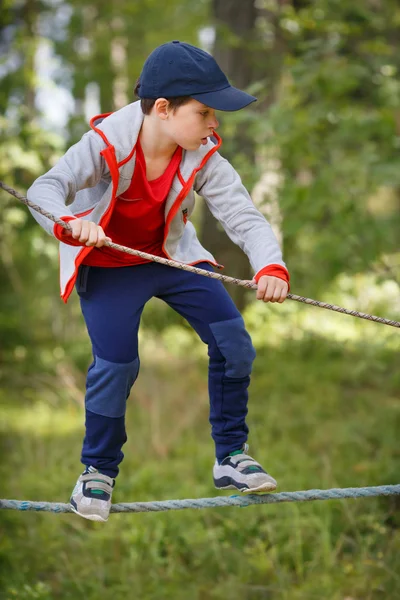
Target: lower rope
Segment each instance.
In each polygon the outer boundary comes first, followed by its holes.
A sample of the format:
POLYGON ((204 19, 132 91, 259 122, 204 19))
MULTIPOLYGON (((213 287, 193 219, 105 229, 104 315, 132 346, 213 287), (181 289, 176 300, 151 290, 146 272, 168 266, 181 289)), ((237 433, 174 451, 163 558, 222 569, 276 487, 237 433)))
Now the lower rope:
MULTIPOLYGON (((335 500, 349 498, 355 498, 400 495, 400 484, 370 487, 335 488, 326 490, 317 489, 291 492, 283 492, 264 495, 232 496, 222 496, 210 498, 188 499, 145 502, 123 503, 112 504, 111 513, 140 512, 158 512, 172 510, 195 509, 225 507, 229 506, 246 507, 251 505, 270 504, 285 502, 300 502, 318 500, 335 500)), ((59 503, 24 501, 0 499, 0 509, 7 509, 25 511, 37 511, 61 513, 73 512, 69 504, 59 503)))

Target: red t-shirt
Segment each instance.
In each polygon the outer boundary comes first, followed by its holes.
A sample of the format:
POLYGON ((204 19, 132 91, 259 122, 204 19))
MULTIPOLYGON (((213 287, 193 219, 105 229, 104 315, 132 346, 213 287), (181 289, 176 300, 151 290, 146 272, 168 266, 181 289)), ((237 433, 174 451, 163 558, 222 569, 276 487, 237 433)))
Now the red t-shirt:
MULTIPOLYGON (((164 237, 165 215, 165 202, 182 157, 182 148, 178 147, 164 173, 156 179, 151 181, 147 181, 145 158, 138 138, 136 149, 136 161, 134 173, 129 188, 117 198, 110 221, 105 229, 105 233, 115 243, 158 256, 166 257, 162 249, 164 237)), ((104 246, 100 248, 94 248, 84 260, 82 264, 93 266, 108 267, 124 266, 145 263, 151 261, 125 253, 104 246)))

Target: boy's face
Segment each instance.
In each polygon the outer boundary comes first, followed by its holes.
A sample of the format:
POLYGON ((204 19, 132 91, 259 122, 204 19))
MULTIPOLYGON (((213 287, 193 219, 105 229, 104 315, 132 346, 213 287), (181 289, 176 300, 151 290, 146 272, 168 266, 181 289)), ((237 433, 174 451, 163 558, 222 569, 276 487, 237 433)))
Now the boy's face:
POLYGON ((179 107, 174 111, 167 107, 167 118, 163 119, 164 123, 164 131, 173 141, 186 150, 194 150, 198 149, 200 145, 207 143, 208 136, 211 136, 219 124, 216 118, 214 109, 210 108, 196 100, 192 99, 187 103, 179 107))

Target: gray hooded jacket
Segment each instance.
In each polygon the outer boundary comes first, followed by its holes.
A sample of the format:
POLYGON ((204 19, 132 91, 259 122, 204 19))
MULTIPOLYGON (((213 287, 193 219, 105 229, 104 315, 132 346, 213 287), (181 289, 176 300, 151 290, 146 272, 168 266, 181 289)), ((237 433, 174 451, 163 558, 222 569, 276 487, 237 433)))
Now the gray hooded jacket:
MULTIPOLYGON (((198 241, 193 224, 188 220, 194 208, 196 192, 203 197, 215 218, 220 222, 228 235, 247 255, 255 273, 272 264, 285 267, 277 240, 264 216, 256 209, 237 172, 218 152, 222 140, 215 134, 216 144, 209 139, 208 143, 194 151, 183 151, 181 163, 166 200, 165 209, 165 227, 163 249, 168 258, 188 264, 193 264, 204 261, 216 265, 215 259, 198 241)), ((144 118, 139 102, 134 102, 111 114, 97 116, 91 121, 92 130, 86 133, 78 143, 72 146, 50 171, 38 178, 28 190, 27 198, 59 218, 83 216, 81 218, 93 221, 105 228, 111 216, 112 210, 118 196, 127 190, 131 182, 135 166, 135 146, 144 118)), ((78 268, 92 248, 84 246, 74 246, 60 242, 60 276, 61 296, 66 302, 75 284, 78 268)), ((32 215, 47 232, 54 235, 54 223, 32 209, 32 215)))

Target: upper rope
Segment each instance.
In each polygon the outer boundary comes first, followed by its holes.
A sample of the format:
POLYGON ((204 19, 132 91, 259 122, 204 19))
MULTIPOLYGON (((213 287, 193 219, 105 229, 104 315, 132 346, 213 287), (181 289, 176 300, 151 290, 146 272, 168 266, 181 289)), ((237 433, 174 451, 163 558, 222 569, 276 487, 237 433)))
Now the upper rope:
MULTIPOLYGON (((119 251, 127 253, 148 260, 190 272, 207 277, 217 279, 225 283, 229 283, 250 289, 257 289, 257 284, 252 281, 239 279, 213 272, 211 272, 189 265, 136 250, 111 242, 106 241, 104 245, 119 251)), ((335 305, 288 293, 287 296, 288 299, 345 314, 351 316, 395 327, 400 329, 400 322, 341 307, 335 305)), ((71 231, 70 225, 61 220, 32 202, 12 188, 0 180, 0 188, 1 188, 31 208, 67 230, 71 231)))

